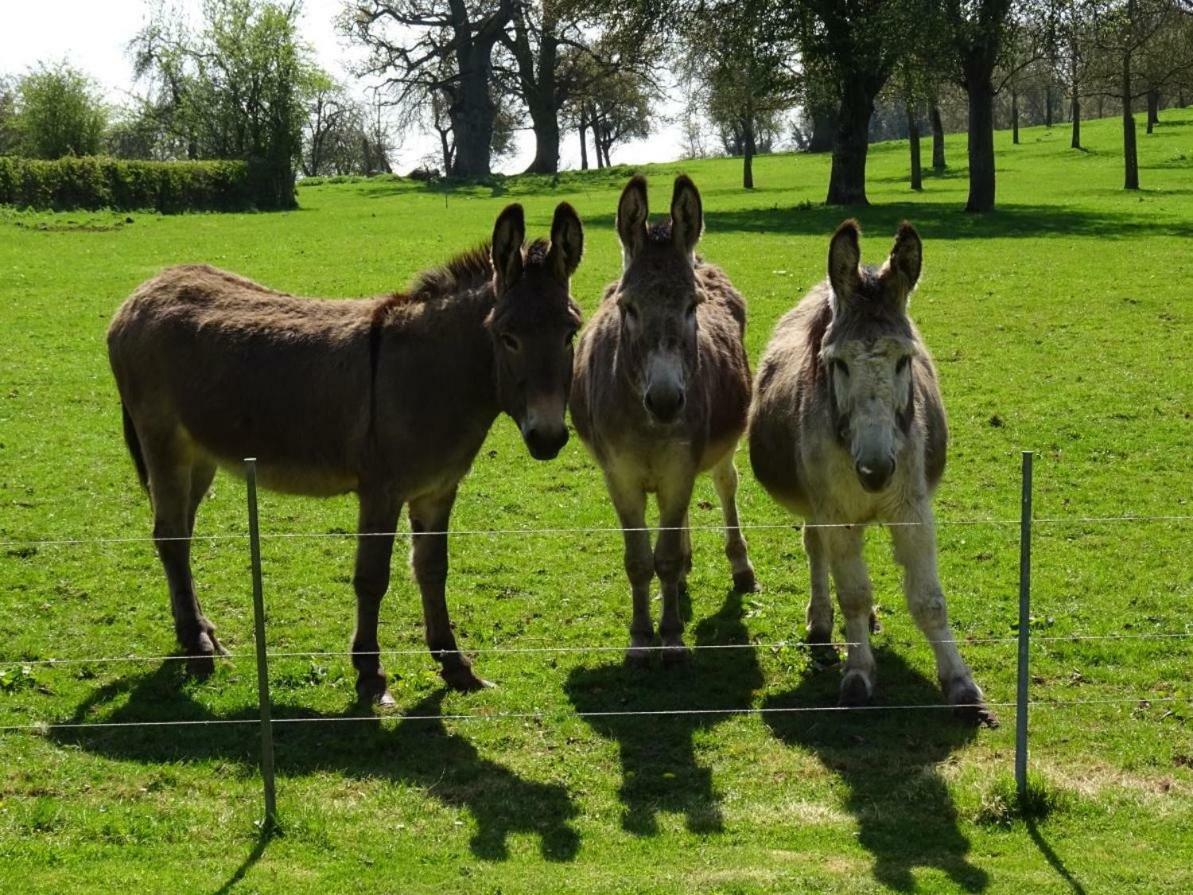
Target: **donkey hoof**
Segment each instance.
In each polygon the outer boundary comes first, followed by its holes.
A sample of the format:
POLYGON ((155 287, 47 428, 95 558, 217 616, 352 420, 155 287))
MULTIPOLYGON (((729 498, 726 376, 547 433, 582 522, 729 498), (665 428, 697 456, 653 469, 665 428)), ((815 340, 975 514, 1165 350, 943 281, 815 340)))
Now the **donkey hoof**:
POLYGON ((441 677, 450 688, 459 692, 474 692, 489 688, 494 688, 494 684, 476 675, 470 666, 459 665, 451 667, 445 667, 440 670, 441 677))
POLYGON ((391 706, 395 703, 387 688, 387 676, 382 673, 359 675, 355 687, 360 705, 372 705, 391 706))
POLYGON ((819 668, 829 668, 838 665, 841 660, 840 654, 835 646, 831 645, 831 632, 821 632, 809 630, 807 634, 806 641, 809 647, 809 658, 814 665, 819 668))
POLYGON ((626 651, 624 657, 624 667, 636 670, 645 670, 650 666, 652 650, 643 646, 631 645, 626 651))
POLYGON ((756 592, 760 589, 758 585, 754 571, 751 567, 747 569, 733 574, 733 590, 738 593, 752 593, 756 592))
POLYGON ((841 684, 838 704, 842 707, 858 707, 868 705, 873 693, 873 686, 864 672, 855 669, 846 672, 841 684))
POLYGON ((186 668, 189 675, 198 680, 205 680, 213 674, 215 666, 214 655, 210 653, 196 654, 189 655, 186 661, 186 668))
POLYGON ((999 721, 986 705, 983 693, 976 683, 967 678, 959 678, 944 687, 949 704, 953 706, 954 716, 969 726, 978 727, 983 726, 993 729, 999 727, 999 721))
POLYGON ((664 666, 671 668, 684 666, 688 663, 691 657, 691 653, 681 640, 676 642, 664 645, 661 651, 662 655, 662 662, 664 666))

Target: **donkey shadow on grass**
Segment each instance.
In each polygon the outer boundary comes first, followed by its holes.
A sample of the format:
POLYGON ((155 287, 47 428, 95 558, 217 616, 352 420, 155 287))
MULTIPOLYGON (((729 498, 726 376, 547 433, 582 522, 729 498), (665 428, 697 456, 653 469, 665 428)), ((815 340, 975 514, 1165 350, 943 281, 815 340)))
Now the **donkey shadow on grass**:
MULTIPOLYGON (((694 631, 696 646, 740 644, 742 648, 697 650, 680 667, 641 669, 626 667, 620 660, 594 667, 580 667, 571 673, 564 688, 578 713, 688 710, 697 708, 730 709, 747 707, 764 680, 743 619, 742 593, 730 590, 718 611, 697 624, 694 631)), ((723 825, 720 798, 713 783, 711 770, 698 762, 694 736, 734 716, 727 714, 692 714, 668 716, 590 716, 584 719, 599 734, 618 742, 622 775, 619 795, 624 807, 622 826, 626 831, 641 836, 657 835, 659 812, 683 813, 688 830, 699 833, 721 832, 723 825)), ((681 614, 687 621, 691 614, 687 598, 681 598, 681 614)))
MULTIPOLYGON (((362 779, 387 779, 422 788, 431 797, 448 806, 466 809, 475 819, 476 832, 469 845, 475 857, 500 862, 508 857, 507 837, 512 833, 534 833, 539 837, 542 857, 553 862, 574 860, 579 848, 579 836, 570 823, 579 812, 563 785, 534 782, 481 755, 467 737, 449 731, 442 720, 419 720, 423 716, 441 716, 446 688, 426 696, 408 710, 409 721, 397 716, 383 726, 381 717, 359 721, 337 720, 360 715, 359 705, 350 706, 342 715, 326 714, 283 703, 273 703, 274 719, 301 718, 334 723, 283 723, 274 725, 275 764, 280 777, 329 772, 362 779)), ((254 773, 259 761, 259 732, 253 724, 216 724, 196 728, 152 727, 54 730, 53 738, 111 758, 143 763, 218 760, 239 763, 254 773)), ((80 705, 68 723, 87 723, 95 710, 126 697, 123 704, 104 718, 107 722, 256 720, 256 706, 218 715, 193 700, 183 689, 183 663, 167 661, 152 673, 127 677, 103 687, 80 705)))
MULTIPOLYGON (((952 717, 935 683, 908 665, 896 652, 875 648, 879 678, 874 705, 919 705, 931 708, 836 712, 771 712, 763 716, 780 741, 813 754, 846 785, 844 805, 858 823, 858 843, 874 856, 874 876, 881 884, 899 891, 914 891, 918 888, 912 872, 915 867, 938 868, 961 890, 978 893, 988 888, 989 874, 966 859, 971 845, 960 829, 957 809, 937 766, 976 737, 977 730, 952 717)), ((768 697, 763 704, 768 710, 836 705, 839 674, 809 671, 794 689, 768 697)))

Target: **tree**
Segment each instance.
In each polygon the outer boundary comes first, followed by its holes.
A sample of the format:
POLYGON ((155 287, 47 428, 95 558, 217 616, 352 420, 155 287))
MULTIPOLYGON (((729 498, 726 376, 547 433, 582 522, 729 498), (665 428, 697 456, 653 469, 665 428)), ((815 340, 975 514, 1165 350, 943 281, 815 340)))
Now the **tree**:
POLYGON ((616 143, 622 140, 649 136, 654 85, 639 67, 621 64, 621 56, 601 41, 589 49, 571 48, 567 64, 569 68, 569 87, 561 111, 562 119, 580 134, 582 170, 587 168, 587 133, 592 134, 596 166, 600 168, 611 164, 610 151, 616 143))
POLYGON ((798 80, 788 62, 796 56, 790 31, 780 25, 786 7, 778 0, 728 0, 704 4, 685 24, 683 43, 688 50, 684 64, 691 75, 704 81, 707 86, 708 109, 711 120, 720 127, 727 151, 743 157, 743 188, 753 189, 753 159, 759 148, 760 138, 769 133, 772 140, 779 127, 779 116, 794 104, 798 80))
POLYGON ((570 42, 573 46, 582 47, 577 41, 579 36, 573 24, 563 21, 557 2, 530 3, 519 0, 514 3, 509 26, 502 33, 500 41, 514 62, 516 92, 528 111, 535 139, 535 154, 525 173, 552 174, 558 172, 560 141, 560 107, 564 98, 565 84, 560 80, 561 46, 565 29, 573 34, 570 42))
POLYGON ((969 190, 966 212, 983 212, 991 210, 995 203, 994 106, 995 93, 994 74, 1003 54, 1012 0, 944 0, 944 16, 959 71, 960 82, 968 98, 969 115, 968 138, 969 190))
POLYGON ((1193 71, 1193 28, 1174 0, 1091 0, 1094 56, 1090 64, 1089 78, 1101 95, 1117 98, 1121 102, 1124 152, 1124 189, 1135 190, 1140 188, 1133 102, 1162 85, 1173 82, 1193 71))
POLYGON ((870 124, 876 98, 921 26, 927 4, 911 0, 853 0, 846 2, 831 0, 808 0, 792 4, 799 43, 805 62, 827 73, 826 81, 835 87, 837 109, 829 187, 826 203, 842 205, 866 205, 865 176, 870 124))
POLYGON ((64 61, 52 66, 42 65, 19 79, 16 91, 16 113, 12 126, 17 137, 16 148, 19 154, 33 158, 54 159, 69 155, 95 155, 100 151, 102 138, 107 124, 108 114, 96 85, 90 78, 64 61))
POLYGON ((19 140, 19 136, 16 125, 17 95, 15 84, 10 78, 0 77, 0 156, 15 154, 19 140))
POLYGON ((318 72, 312 80, 308 98, 308 116, 304 128, 301 168, 304 175, 309 176, 357 173, 370 173, 364 163, 368 138, 364 110, 358 102, 349 97, 345 88, 323 72, 318 72))
POLYGON ((350 0, 340 18, 340 30, 367 48, 370 54, 360 73, 382 76, 396 103, 437 117, 444 112, 450 123, 452 145, 450 175, 481 179, 490 175, 497 108, 493 100, 493 50, 511 20, 515 0, 479 0, 467 3, 462 0, 350 0))
POLYGON ((201 30, 194 33, 161 6, 131 44, 137 78, 150 83, 156 94, 150 99, 171 133, 186 146, 187 158, 225 158, 246 160, 256 184, 258 206, 269 208, 294 207, 294 172, 301 153, 301 130, 306 119, 305 96, 314 71, 309 50, 297 40, 298 3, 284 5, 268 0, 204 0, 201 30))

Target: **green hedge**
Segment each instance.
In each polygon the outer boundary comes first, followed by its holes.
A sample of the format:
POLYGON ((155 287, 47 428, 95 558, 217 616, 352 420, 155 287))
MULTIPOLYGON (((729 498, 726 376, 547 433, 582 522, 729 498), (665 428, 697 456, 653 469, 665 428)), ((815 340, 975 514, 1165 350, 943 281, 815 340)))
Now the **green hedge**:
POLYGON ((0 204, 37 209, 68 210, 78 209, 153 210, 163 213, 194 211, 243 211, 272 205, 269 199, 258 201, 263 195, 261 178, 253 176, 251 165, 242 161, 195 161, 173 162, 128 161, 102 157, 68 157, 56 160, 42 160, 0 156, 0 204))

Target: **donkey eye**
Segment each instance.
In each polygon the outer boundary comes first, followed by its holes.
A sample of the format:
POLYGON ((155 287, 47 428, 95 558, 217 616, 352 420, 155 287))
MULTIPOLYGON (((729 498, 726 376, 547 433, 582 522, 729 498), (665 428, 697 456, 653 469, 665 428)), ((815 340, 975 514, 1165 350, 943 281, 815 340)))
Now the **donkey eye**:
POLYGON ((896 374, 901 374, 906 370, 910 362, 910 356, 906 355, 899 359, 896 365, 896 374))
POLYGON ((573 347, 576 335, 576 331, 570 331, 565 337, 564 343, 566 347, 570 348, 573 347))
POLYGON ((833 371, 837 374, 846 377, 849 375, 849 370, 847 364, 843 361, 839 359, 835 359, 831 362, 833 371))
POLYGON ((517 338, 509 334, 502 334, 501 340, 506 349, 512 352, 519 352, 521 349, 521 343, 517 338))
POLYGON ((696 305, 697 304, 693 303, 689 305, 685 312, 686 317, 691 318, 696 314, 696 305))

